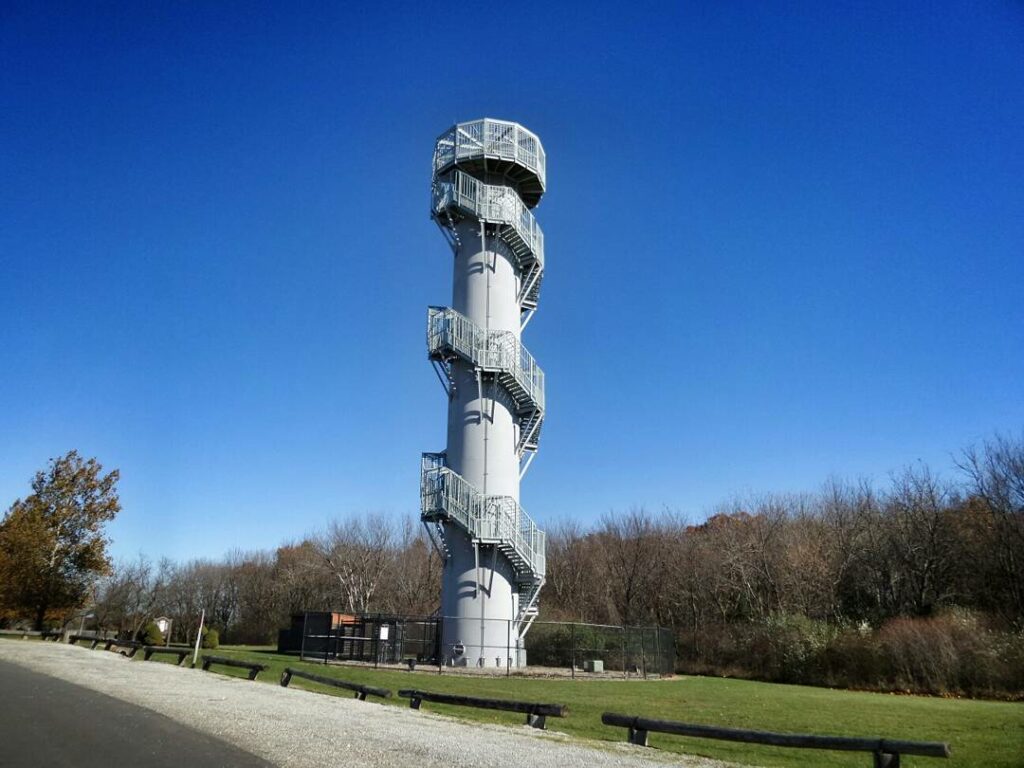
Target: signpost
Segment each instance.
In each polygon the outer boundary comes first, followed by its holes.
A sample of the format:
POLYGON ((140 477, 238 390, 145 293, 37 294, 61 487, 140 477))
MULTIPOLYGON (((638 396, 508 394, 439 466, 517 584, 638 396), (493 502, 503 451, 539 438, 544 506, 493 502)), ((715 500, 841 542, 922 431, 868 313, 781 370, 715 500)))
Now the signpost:
POLYGON ((196 639, 193 661, 193 667, 195 667, 197 661, 202 635, 205 617, 205 609, 202 609, 201 618, 199 628, 196 639))

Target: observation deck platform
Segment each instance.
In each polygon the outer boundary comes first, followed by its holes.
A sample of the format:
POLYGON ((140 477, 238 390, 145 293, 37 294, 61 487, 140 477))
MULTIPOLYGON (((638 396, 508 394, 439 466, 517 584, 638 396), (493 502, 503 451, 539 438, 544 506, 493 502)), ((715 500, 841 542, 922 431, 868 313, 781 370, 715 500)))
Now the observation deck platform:
POLYGON ((435 145, 433 165, 435 178, 457 167, 479 176, 498 175, 508 180, 529 209, 538 204, 546 188, 546 156, 538 137, 517 123, 486 118, 457 124, 439 136, 435 145))

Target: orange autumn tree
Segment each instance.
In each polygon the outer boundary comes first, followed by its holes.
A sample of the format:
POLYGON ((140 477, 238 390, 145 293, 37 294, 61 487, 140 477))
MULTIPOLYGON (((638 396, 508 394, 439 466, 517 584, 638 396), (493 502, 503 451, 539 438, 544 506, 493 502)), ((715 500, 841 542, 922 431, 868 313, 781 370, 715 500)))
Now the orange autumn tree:
POLYGON ((32 494, 13 503, 0 523, 0 607, 7 616, 32 617, 37 629, 41 629, 48 613, 81 607, 96 579, 110 571, 104 527, 121 509, 116 487, 120 472, 114 470, 104 475, 100 464, 94 459, 85 460, 74 450, 64 456, 51 460, 46 470, 37 473, 32 482, 32 494))

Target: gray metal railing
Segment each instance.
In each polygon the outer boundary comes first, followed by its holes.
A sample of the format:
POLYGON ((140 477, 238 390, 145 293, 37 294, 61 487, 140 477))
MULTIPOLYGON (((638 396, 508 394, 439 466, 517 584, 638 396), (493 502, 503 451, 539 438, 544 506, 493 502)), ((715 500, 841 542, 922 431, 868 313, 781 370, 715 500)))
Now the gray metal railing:
POLYGON ((491 119, 483 119, 455 125, 440 136, 435 144, 434 161, 434 174, 460 160, 467 160, 486 157, 494 157, 520 164, 536 173, 542 186, 546 186, 546 156, 538 137, 517 123, 491 119))
POLYGON ((463 478, 445 465, 443 454, 423 454, 421 469, 421 512, 423 517, 433 519, 440 514, 459 524, 474 538, 487 541, 508 542, 523 561, 532 579, 543 580, 546 568, 546 535, 511 496, 486 496, 463 478))
POLYGON ((433 187, 432 202, 434 212, 439 213, 453 205, 483 221, 511 226, 516 234, 538 263, 544 264, 544 235, 533 214, 512 188, 499 185, 488 185, 461 171, 455 171, 436 180, 433 187))
POLYGON ((428 312, 427 334, 428 352, 432 355, 441 353, 448 348, 483 369, 507 371, 524 391, 536 408, 544 409, 544 374, 533 357, 513 333, 506 331, 487 330, 480 327, 468 318, 453 309, 445 307, 429 307, 428 312))

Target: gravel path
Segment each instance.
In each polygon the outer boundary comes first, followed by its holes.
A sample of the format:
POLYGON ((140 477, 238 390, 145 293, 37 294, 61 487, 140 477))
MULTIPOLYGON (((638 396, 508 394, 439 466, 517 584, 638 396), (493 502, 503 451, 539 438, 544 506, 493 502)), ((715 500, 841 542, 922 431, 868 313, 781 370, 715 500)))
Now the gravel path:
POLYGON ((617 742, 595 747, 560 733, 527 728, 465 723, 433 714, 307 692, 158 663, 133 662, 116 654, 54 643, 0 640, 0 659, 142 706, 237 746, 276 765, 291 768, 326 768, 330 766, 393 766, 491 768, 546 766, 593 768, 662 765, 723 768, 726 764, 705 759, 668 754, 617 742))

